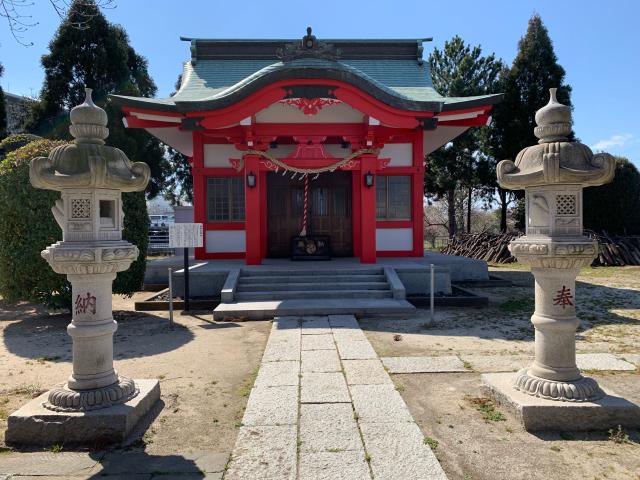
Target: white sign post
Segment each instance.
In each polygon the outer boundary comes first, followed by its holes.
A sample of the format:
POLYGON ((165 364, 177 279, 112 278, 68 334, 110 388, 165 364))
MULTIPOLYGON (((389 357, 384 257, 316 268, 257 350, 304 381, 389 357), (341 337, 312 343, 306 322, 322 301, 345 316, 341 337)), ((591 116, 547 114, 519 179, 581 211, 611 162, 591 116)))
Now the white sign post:
POLYGON ((203 246, 203 224, 199 223, 177 223, 173 224, 169 224, 169 248, 183 248, 184 264, 184 310, 189 312, 189 248, 197 248, 203 246))

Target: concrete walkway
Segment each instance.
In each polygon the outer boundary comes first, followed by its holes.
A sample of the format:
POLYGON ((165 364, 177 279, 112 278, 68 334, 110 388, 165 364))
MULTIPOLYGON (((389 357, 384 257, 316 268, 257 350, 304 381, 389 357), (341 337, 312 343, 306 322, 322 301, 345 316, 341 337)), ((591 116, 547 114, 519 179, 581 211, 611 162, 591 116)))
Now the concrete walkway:
POLYGON ((375 352, 353 316, 347 315, 332 315, 327 317, 279 317, 274 322, 258 375, 254 384, 225 479, 332 480, 343 479, 426 480, 447 479, 433 453, 424 442, 424 437, 375 352))

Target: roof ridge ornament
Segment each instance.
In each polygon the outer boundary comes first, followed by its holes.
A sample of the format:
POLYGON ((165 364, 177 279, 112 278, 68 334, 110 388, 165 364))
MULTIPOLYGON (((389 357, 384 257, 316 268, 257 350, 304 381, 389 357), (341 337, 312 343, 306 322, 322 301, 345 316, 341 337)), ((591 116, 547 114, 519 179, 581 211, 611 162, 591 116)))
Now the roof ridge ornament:
POLYGON ((294 60, 302 58, 317 58, 336 61, 340 58, 341 50, 334 45, 318 41, 316 36, 312 34, 312 28, 307 26, 307 34, 303 36, 301 41, 285 44, 283 48, 278 48, 275 55, 284 62, 288 62, 294 60))

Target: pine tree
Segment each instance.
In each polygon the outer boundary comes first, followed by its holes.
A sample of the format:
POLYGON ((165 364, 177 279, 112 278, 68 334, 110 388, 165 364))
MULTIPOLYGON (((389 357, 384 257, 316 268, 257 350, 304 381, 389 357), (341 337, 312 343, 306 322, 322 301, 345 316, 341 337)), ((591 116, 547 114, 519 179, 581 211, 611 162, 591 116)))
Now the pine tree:
MULTIPOLYGON (((449 234, 453 237, 457 232, 454 201, 456 189, 464 189, 468 196, 467 207, 467 227, 470 232, 470 214, 473 190, 491 181, 487 177, 488 169, 479 163, 480 158, 477 154, 481 146, 482 138, 481 129, 476 128, 466 132, 438 151, 432 153, 425 159, 425 194, 438 198, 446 197, 449 205, 449 234)), ((434 87, 441 95, 453 97, 482 95, 496 92, 496 85, 498 76, 503 67, 501 61, 495 58, 494 53, 484 57, 480 46, 472 47, 457 35, 446 42, 442 51, 435 48, 429 58, 434 87)))
MULTIPOLYGON (((522 148, 538 143, 534 134, 535 120, 535 112, 549 101, 549 88, 558 88, 557 95, 558 101, 571 107, 571 87, 564 83, 565 71, 559 64, 547 29, 538 14, 534 14, 529 21, 526 34, 519 41, 517 54, 510 68, 502 72, 500 79, 500 87, 504 94, 503 101, 493 109, 489 153, 496 163, 503 159, 514 159, 522 148)), ((501 230, 506 232, 507 222, 507 210, 511 193, 502 189, 498 189, 501 211, 501 230)))
POLYGON ((122 149, 131 160, 147 162, 151 169, 151 180, 147 189, 147 195, 152 198, 161 191, 166 165, 165 152, 159 141, 143 130, 125 130, 121 120, 121 112, 115 107, 106 103, 107 95, 112 93, 150 97, 155 95, 157 89, 147 70, 147 61, 130 46, 128 36, 121 26, 109 23, 99 9, 94 0, 74 0, 68 12, 49 45, 49 54, 43 56, 41 61, 45 71, 45 79, 39 102, 34 105, 26 125, 27 131, 50 138, 68 139, 66 111, 83 102, 85 86, 92 88, 94 100, 108 112, 110 134, 106 144, 122 149), (87 26, 81 30, 75 26, 83 21, 87 26))

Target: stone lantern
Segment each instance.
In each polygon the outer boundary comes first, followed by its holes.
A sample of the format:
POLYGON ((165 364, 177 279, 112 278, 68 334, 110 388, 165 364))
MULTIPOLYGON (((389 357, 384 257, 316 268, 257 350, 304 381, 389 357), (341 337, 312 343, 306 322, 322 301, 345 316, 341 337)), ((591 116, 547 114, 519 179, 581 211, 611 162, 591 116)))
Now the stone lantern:
POLYGON ((514 190, 525 190, 526 220, 526 235, 511 242, 510 249, 520 262, 529 264, 535 279, 535 311, 531 319, 535 329, 535 360, 531 366, 518 372, 514 378, 511 374, 491 374, 482 376, 484 381, 500 402, 512 406, 527 428, 531 430, 563 428, 575 429, 604 428, 609 425, 625 424, 621 411, 632 412, 634 405, 619 398, 615 400, 601 389, 594 379, 582 376, 576 365, 575 334, 579 321, 576 315, 575 279, 581 267, 590 265, 597 254, 597 242, 583 235, 583 209, 582 192, 584 187, 602 185, 614 179, 615 159, 607 153, 595 154, 585 145, 567 140, 572 128, 571 108, 556 101, 556 89, 552 88, 548 105, 535 112, 536 126, 534 131, 539 143, 521 150, 515 161, 503 160, 497 166, 497 176, 501 187, 514 190), (568 404, 573 407, 571 412, 566 408, 568 404))
POLYGON ((123 217, 121 193, 145 190, 151 172, 147 164, 140 162, 132 163, 120 149, 103 145, 108 133, 106 112, 93 103, 90 89, 86 89, 86 98, 84 103, 72 109, 70 131, 75 140, 72 144, 55 147, 47 158, 34 158, 30 165, 30 181, 34 187, 60 191, 61 197, 52 208, 53 215, 62 230, 63 240, 50 246, 41 254, 55 272, 66 275, 72 286, 72 321, 67 330, 73 341, 73 370, 66 384, 52 389, 32 405, 28 405, 9 416, 7 440, 15 443, 86 442, 98 438, 105 440, 119 440, 129 433, 135 422, 159 397, 158 381, 141 380, 137 381, 118 375, 113 366, 113 336, 118 324, 112 317, 112 283, 118 272, 126 270, 139 255, 138 247, 122 239, 123 217), (69 416, 63 429, 54 412, 69 416), (126 403, 130 408, 115 408, 126 403))

